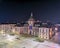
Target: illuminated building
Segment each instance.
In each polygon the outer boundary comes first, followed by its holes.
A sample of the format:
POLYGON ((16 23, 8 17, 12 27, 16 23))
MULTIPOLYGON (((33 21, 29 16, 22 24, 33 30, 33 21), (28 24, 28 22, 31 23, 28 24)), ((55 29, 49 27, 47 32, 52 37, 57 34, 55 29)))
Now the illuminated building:
POLYGON ((11 33, 13 28, 14 28, 15 24, 6 24, 8 23, 4 24, 5 23, 1 24, 0 25, 0 33, 2 31, 6 33, 11 33))
POLYGON ((50 39, 52 36, 52 31, 53 33, 52 28, 48 28, 42 27, 40 28, 39 29, 39 35, 37 35, 41 38, 46 39, 50 39))
MULTIPOLYGON (((0 33, 2 30, 6 33, 11 33, 12 32, 18 34, 27 34, 40 37, 40 38, 49 39, 52 37, 52 33, 53 33, 52 29, 49 25, 49 28, 47 23, 42 23, 41 21, 37 20, 37 21, 33 19, 33 13, 31 13, 31 15, 29 19, 27 19, 29 20, 24 23, 25 22, 23 22, 19 24, 0 24, 0 33)), ((49 22, 49 24, 50 24, 50 23, 49 22)))

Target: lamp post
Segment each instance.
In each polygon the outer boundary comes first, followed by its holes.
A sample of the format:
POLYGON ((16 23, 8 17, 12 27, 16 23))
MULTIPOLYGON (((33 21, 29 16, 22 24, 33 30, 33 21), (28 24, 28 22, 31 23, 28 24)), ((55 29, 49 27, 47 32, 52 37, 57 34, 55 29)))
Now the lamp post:
POLYGON ((56 31, 59 29, 56 27, 55 30, 56 31))
POLYGON ((56 26, 55 31, 55 35, 57 35, 58 29, 56 26))
POLYGON ((55 41, 59 40, 58 39, 58 28, 56 26, 55 31, 55 41))

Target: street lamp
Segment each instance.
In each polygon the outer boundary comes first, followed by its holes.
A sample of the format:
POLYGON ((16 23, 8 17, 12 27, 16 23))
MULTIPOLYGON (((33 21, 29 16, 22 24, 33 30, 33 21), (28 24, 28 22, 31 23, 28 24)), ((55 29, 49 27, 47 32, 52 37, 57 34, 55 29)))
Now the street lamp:
POLYGON ((55 28, 55 31, 59 30, 57 29, 59 28, 55 28))

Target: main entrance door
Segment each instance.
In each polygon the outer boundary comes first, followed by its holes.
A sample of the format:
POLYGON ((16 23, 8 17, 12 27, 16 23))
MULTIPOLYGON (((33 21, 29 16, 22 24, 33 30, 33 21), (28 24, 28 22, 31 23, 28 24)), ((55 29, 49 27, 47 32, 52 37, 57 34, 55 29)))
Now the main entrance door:
POLYGON ((31 36, 31 32, 30 30, 30 34, 31 36))

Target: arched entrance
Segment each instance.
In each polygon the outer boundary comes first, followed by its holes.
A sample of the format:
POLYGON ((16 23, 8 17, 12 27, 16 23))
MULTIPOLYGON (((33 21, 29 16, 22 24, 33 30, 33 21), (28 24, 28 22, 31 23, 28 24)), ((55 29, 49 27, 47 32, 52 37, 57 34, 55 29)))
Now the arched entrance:
POLYGON ((31 36, 31 32, 30 30, 30 34, 31 36))

